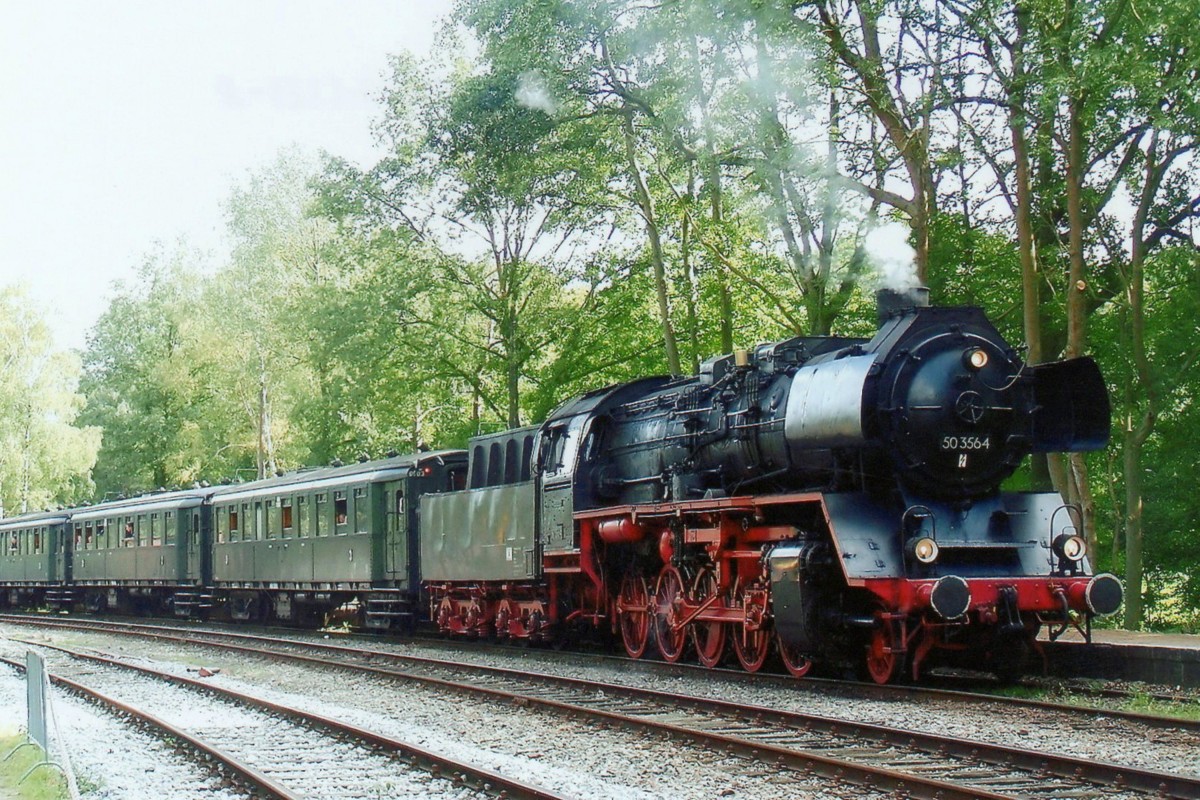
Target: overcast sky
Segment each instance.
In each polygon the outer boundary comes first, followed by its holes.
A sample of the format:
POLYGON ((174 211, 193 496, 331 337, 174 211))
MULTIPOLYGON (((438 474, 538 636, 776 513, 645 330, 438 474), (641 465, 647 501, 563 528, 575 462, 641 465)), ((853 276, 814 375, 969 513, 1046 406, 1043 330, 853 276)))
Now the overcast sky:
POLYGON ((160 0, 101 2, 0 0, 0 287, 24 281, 32 300, 43 307, 61 347, 83 347, 87 330, 103 310, 114 281, 127 278, 156 241, 173 242, 181 237, 215 254, 223 250, 223 205, 233 184, 273 161, 279 151, 293 145, 310 154, 324 149, 366 165, 375 155, 369 125, 379 112, 373 98, 383 86, 387 54, 405 51, 426 56, 450 0, 353 0, 349 2, 300 2, 296 0, 160 0))

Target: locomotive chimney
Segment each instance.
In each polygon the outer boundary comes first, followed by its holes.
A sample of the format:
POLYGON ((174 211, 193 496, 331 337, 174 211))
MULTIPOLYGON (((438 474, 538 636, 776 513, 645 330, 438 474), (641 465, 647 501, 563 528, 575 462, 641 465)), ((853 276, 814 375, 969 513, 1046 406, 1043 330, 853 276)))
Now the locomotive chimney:
POLYGON ((876 291, 876 298, 878 323, 882 326, 887 319, 909 309, 929 306, 929 288, 924 286, 918 286, 906 289, 899 289, 883 288, 876 291))

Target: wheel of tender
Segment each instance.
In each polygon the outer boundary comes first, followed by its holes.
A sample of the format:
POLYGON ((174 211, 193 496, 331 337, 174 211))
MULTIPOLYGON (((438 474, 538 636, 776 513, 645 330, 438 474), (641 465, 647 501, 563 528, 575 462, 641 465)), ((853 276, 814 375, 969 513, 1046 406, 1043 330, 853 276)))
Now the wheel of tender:
MULTIPOLYGON (((727 638, 727 628, 726 623, 696 620, 691 624, 690 628, 699 663, 710 668, 719 665, 723 657, 727 638)), ((715 572, 710 569, 705 569, 698 575, 693 593, 696 604, 702 604, 715 594, 718 588, 718 584, 715 572)), ((712 607, 719 607, 717 602, 712 607)))
POLYGON ((651 624, 649 593, 644 576, 636 572, 627 572, 623 578, 618 599, 618 619, 623 644, 628 655, 632 658, 641 658, 645 653, 649 639, 651 624))
POLYGON ((811 670, 813 663, 811 659, 801 654, 796 648, 784 642, 782 638, 777 635, 777 646, 784 665, 790 674, 798 678, 804 677, 811 670))
POLYGON ((683 579, 675 567, 668 565, 660 573, 656 588, 654 602, 654 623, 655 637, 660 653, 667 662, 678 662, 682 657, 687 639, 686 629, 675 626, 679 619, 680 607, 684 599, 683 579))

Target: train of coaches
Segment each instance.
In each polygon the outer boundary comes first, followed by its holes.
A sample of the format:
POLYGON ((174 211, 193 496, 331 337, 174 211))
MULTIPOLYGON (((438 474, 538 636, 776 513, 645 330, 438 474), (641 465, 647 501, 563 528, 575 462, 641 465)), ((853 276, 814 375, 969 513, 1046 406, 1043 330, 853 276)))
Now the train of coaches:
POLYGON ((817 664, 855 668, 879 683, 918 675, 934 663, 964 663, 1010 677, 1037 663, 1038 631, 1077 628, 1089 636, 1092 618, 1118 610, 1123 590, 1116 577, 1091 573, 1075 513, 1056 492, 1006 492, 1002 484, 1031 453, 1089 450, 1106 444, 1110 420, 1106 386, 1091 359, 1026 366, 978 308, 935 308, 917 291, 880 294, 879 330, 873 338, 799 337, 709 359, 695 378, 652 377, 597 390, 565 402, 541 424, 472 439, 467 450, 430 452, 299 471, 253 482, 173 491, 0 520, 0 605, 320 624, 336 611, 371 629, 408 629, 424 618, 449 635, 553 643, 581 636, 618 639, 631 657, 694 658, 710 666, 734 660, 753 672, 773 653, 798 677, 817 664))

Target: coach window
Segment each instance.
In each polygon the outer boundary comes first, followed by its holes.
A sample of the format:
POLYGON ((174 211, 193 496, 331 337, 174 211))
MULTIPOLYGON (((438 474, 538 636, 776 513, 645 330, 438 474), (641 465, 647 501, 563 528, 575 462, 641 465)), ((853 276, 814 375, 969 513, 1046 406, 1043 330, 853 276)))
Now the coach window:
POLYGON ((93 549, 94 545, 94 530, 91 522, 84 523, 84 549, 93 549))
POLYGON ((316 494, 314 517, 314 534, 317 536, 327 535, 329 533, 328 500, 328 495, 324 493, 316 494))
POLYGON ((8 546, 8 551, 9 555, 14 555, 18 552, 19 546, 19 537, 18 532, 14 531, 10 534, 8 546))
POLYGON ((298 496, 295 501, 296 507, 296 522, 297 536, 303 538, 309 535, 311 525, 308 516, 308 505, 306 496, 298 496))
POLYGON ((42 549, 42 530, 35 530, 33 534, 33 550, 34 554, 42 554, 42 549))
POLYGON ((367 498, 367 489, 361 487, 354 489, 354 515, 355 523, 354 528, 355 532, 364 533, 369 531, 369 504, 367 498))
POLYGON ((176 542, 177 523, 174 511, 167 511, 164 515, 164 524, 163 543, 166 545, 174 545, 176 542))
POLYGON ((267 539, 272 538, 269 528, 269 520, 270 502, 258 501, 255 504, 256 540, 260 541, 267 539))
POLYGON ((122 532, 121 547, 130 547, 134 546, 136 539, 136 535, 134 523, 132 517, 126 517, 122 532))
POLYGON ((96 529, 97 547, 101 549, 108 549, 110 546, 107 535, 108 530, 107 521, 102 519, 96 521, 96 529))
POLYGON ((282 532, 280 512, 280 500, 277 498, 267 501, 267 515, 268 537, 272 539, 276 539, 281 537, 282 532))
POLYGON ((292 501, 290 498, 282 498, 280 502, 281 528, 285 537, 290 537, 295 534, 292 501))
POLYGON ((82 543, 83 537, 81 524, 76 524, 74 527, 74 549, 78 550, 82 548, 82 543))
POLYGON ((347 531, 348 515, 348 504, 345 491, 334 491, 334 511, 335 533, 344 535, 347 531))
POLYGON ((149 516, 150 527, 149 542, 149 546, 159 546, 162 542, 161 536, 160 517, 159 513, 151 513, 149 516))

